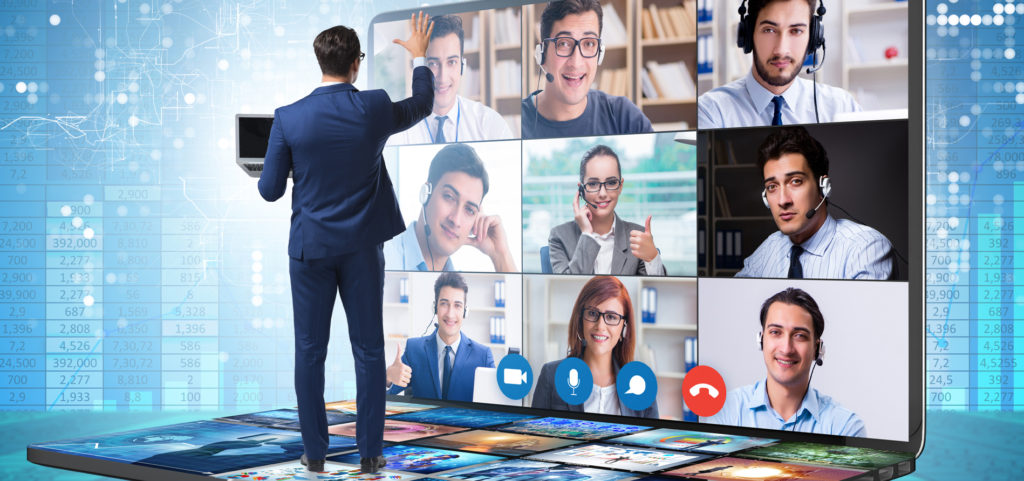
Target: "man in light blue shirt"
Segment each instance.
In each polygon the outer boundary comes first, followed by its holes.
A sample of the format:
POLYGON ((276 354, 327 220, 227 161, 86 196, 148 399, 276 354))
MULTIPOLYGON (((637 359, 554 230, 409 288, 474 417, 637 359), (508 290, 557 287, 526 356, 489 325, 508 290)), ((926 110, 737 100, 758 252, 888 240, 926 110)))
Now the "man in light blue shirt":
POLYGON ((723 407, 718 413, 707 419, 708 423, 847 436, 865 437, 867 433, 864 423, 856 414, 809 386, 814 365, 823 366, 824 348, 821 338, 824 328, 824 320, 818 305, 807 292, 796 288, 788 288, 768 298, 763 304, 760 313, 761 332, 759 338, 767 373, 765 379, 729 392, 723 407))
POLYGON ((816 62, 824 57, 823 31, 818 32, 823 40, 817 41, 812 27, 824 12, 824 8, 820 6, 816 15, 810 14, 818 0, 750 0, 750 13, 742 18, 740 43, 745 53, 753 53, 753 66, 746 76, 701 95, 698 100, 698 125, 700 129, 830 122, 840 113, 861 111, 860 107, 847 91, 798 77, 805 58, 821 49, 821 54, 814 57, 816 62))
POLYGON ((768 237, 744 262, 744 266, 736 277, 859 279, 890 279, 893 275, 893 250, 890 241, 875 229, 844 219, 835 219, 827 213, 827 198, 832 188, 828 175, 828 159, 823 146, 802 127, 790 127, 775 130, 759 147, 757 163, 763 174, 764 189, 762 197, 779 230, 768 237))
POLYGON ((446 145, 431 160, 427 182, 422 186, 419 201, 423 206, 417 220, 408 225, 404 233, 384 243, 383 252, 388 270, 450 271, 454 269, 449 257, 464 245, 473 246, 489 257, 496 272, 513 272, 517 270, 500 217, 481 213, 483 199, 489 188, 488 174, 480 158, 470 145, 459 143, 446 145))

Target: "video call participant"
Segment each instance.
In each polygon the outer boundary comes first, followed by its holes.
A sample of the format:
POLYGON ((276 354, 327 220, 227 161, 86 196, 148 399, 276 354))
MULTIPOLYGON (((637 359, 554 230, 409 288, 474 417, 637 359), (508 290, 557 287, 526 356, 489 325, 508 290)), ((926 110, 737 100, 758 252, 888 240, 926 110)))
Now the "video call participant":
POLYGON ((583 286, 576 300, 570 318, 568 334, 569 356, 582 359, 588 366, 592 373, 594 385, 590 396, 582 405, 569 405, 560 398, 555 388, 555 372, 561 360, 552 361, 543 365, 537 380, 531 407, 537 408, 620 415, 635 417, 658 418, 658 409, 656 400, 650 407, 641 411, 632 410, 619 400, 616 391, 616 377, 621 366, 633 361, 636 334, 633 319, 633 308, 628 291, 618 278, 607 276, 599 276, 591 279, 583 286))
POLYGON ((757 163, 763 174, 763 200, 779 229, 768 237, 744 262, 744 266, 736 277, 816 278, 837 279, 890 279, 893 273, 893 250, 890 241, 875 229, 844 219, 836 219, 828 214, 828 197, 832 187, 828 175, 829 163, 824 147, 802 127, 789 127, 775 130, 759 147, 757 163))
POLYGON ((513 272, 517 270, 508 243, 507 237, 499 216, 481 214, 482 202, 489 189, 488 175, 480 158, 471 146, 463 144, 450 144, 441 149, 431 161, 427 181, 420 190, 419 200, 423 207, 417 219, 408 226, 403 234, 385 243, 384 254, 389 268, 405 270, 434 271, 455 271, 449 258, 462 246, 469 245, 478 249, 490 258, 496 272, 513 272))
POLYGON ((549 239, 549 253, 553 272, 567 274, 666 275, 666 270, 654 241, 650 226, 651 216, 647 218, 644 226, 623 220, 614 212, 624 185, 619 158, 612 149, 604 145, 597 145, 586 152, 580 164, 580 180, 575 198, 572 204, 575 219, 552 228, 549 239))
POLYGON ((437 322, 435 332, 426 336, 408 339, 404 351, 400 346, 394 362, 387 368, 387 379, 390 394, 399 394, 404 390, 407 395, 424 398, 466 401, 473 401, 474 376, 477 367, 495 367, 490 347, 475 342, 460 331, 467 311, 466 298, 468 294, 468 286, 463 277, 455 272, 443 272, 434 283, 434 312, 437 322))
POLYGON ((523 139, 640 133, 653 131, 650 121, 627 97, 613 96, 591 88, 604 55, 604 46, 601 39, 603 15, 602 7, 598 0, 560 0, 548 3, 541 16, 541 42, 535 47, 535 58, 547 81, 544 90, 534 92, 522 101, 522 135, 523 139))
POLYGON ((865 424, 857 415, 810 386, 814 365, 823 366, 824 346, 821 337, 825 327, 824 318, 815 300, 806 292, 797 288, 788 288, 771 296, 763 303, 760 313, 761 330, 758 337, 767 373, 765 380, 730 391, 723 407, 717 414, 708 419, 708 423, 847 436, 866 436, 865 424))
POLYGON ((825 56, 825 39, 822 18, 827 10, 822 2, 814 12, 817 0, 749 0, 750 10, 747 15, 743 0, 739 9, 740 23, 737 45, 746 53, 753 53, 752 68, 746 76, 701 95, 698 100, 698 125, 700 129, 830 122, 840 113, 861 111, 860 107, 850 94, 842 89, 798 77, 806 56, 822 51, 813 58, 817 65, 809 70, 814 71, 820 68, 825 56))
MULTIPOLYGON (((433 100, 432 78, 428 69, 417 67, 413 72, 413 97, 393 104, 384 90, 359 91, 353 87, 364 55, 355 31, 341 25, 321 32, 312 43, 322 72, 322 85, 297 103, 276 109, 259 186, 260 194, 270 202, 284 195, 289 171, 293 171, 292 216, 288 250, 295 326, 295 386, 304 452, 300 460, 310 471, 322 471, 329 443, 324 396, 324 367, 330 334, 331 312, 339 292, 349 321, 349 335, 354 357, 357 392, 357 439, 363 472, 376 472, 387 463, 382 454, 385 395, 383 384, 385 372, 382 306, 384 277, 383 242, 401 232, 404 224, 381 152, 389 135, 405 129, 427 116, 433 100)), ((422 66, 430 32, 429 17, 421 14, 411 19, 412 33, 408 41, 395 40, 412 54, 414 65, 422 66)))
POLYGON ((434 27, 426 53, 426 64, 434 76, 434 101, 432 113, 428 117, 411 128, 391 137, 388 144, 395 145, 507 139, 514 137, 507 123, 496 111, 480 103, 458 95, 465 68, 463 23, 461 17, 454 15, 441 15, 433 18, 434 27))

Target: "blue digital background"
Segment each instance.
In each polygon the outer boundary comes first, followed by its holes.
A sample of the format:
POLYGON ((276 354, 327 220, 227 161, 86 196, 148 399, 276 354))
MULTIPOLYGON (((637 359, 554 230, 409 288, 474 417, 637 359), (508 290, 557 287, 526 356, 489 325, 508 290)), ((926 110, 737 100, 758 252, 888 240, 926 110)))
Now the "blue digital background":
MULTIPOLYGON (((355 27, 364 40, 370 19, 377 13, 417 5, 411 1, 92 1, 0 0, 0 409, 0 422, 8 436, 0 456, 0 472, 26 479, 96 479, 92 476, 37 467, 24 461, 24 444, 111 430, 111 424, 128 429, 293 405, 290 309, 286 257, 289 203, 263 203, 252 180, 234 165, 233 117, 237 113, 268 113, 307 94, 320 80, 310 41, 322 28, 341 23, 355 27)), ((1016 44, 1016 22, 1024 16, 1024 1, 926 1, 927 326, 927 448, 912 479, 1014 479, 1021 473, 1024 392, 1019 339, 1024 302, 1015 287, 1024 270, 1022 217, 1015 211, 1024 201, 1024 53, 1016 44)), ((335 330, 328 360, 328 400, 353 397, 354 385, 349 346, 342 327, 335 330)))

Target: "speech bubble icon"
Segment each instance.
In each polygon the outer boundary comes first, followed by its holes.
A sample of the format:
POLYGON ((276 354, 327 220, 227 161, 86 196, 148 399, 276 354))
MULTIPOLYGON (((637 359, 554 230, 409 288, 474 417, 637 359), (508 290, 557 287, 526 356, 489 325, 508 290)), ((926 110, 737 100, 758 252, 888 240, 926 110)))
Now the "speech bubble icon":
POLYGON ((642 395, 645 391, 646 387, 646 383, 643 377, 639 375, 635 375, 630 378, 629 383, 629 388, 626 392, 626 394, 642 395))

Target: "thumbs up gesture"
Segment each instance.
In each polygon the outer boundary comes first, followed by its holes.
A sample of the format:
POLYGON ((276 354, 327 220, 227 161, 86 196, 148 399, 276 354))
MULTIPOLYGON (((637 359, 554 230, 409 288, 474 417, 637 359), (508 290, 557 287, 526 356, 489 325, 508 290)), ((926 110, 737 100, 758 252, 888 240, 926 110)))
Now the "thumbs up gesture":
POLYGON ((394 362, 386 369, 386 377, 388 382, 394 385, 397 385, 404 388, 407 387, 411 379, 412 370, 410 366, 404 364, 401 359, 404 350, 401 344, 399 344, 397 353, 394 362))
POLYGON ((636 257, 646 262, 650 262, 659 254, 653 240, 653 236, 651 230, 651 221, 652 217, 648 216, 645 222, 645 227, 644 231, 634 230, 630 231, 630 245, 631 253, 636 257))

